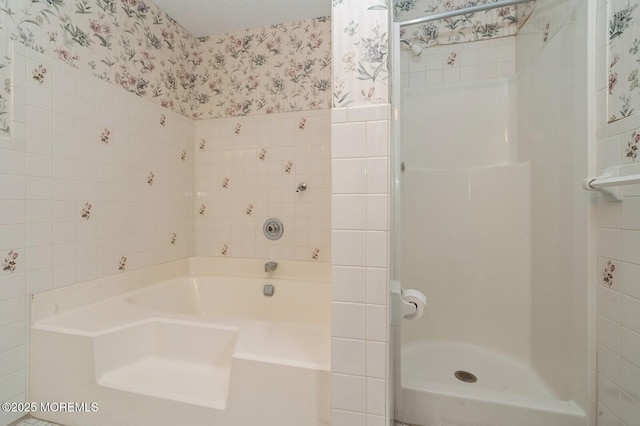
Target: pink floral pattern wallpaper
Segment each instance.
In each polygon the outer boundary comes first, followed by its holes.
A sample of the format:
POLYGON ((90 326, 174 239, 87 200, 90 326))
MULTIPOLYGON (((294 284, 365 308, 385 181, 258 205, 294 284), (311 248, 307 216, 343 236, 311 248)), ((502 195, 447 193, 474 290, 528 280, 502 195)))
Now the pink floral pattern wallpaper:
POLYGON ((90 72, 96 77, 185 114, 189 112, 189 94, 185 86, 178 83, 190 72, 189 62, 197 41, 169 16, 151 2, 138 0, 1 0, 0 11, 4 24, 4 38, 15 41, 39 52, 56 58, 75 68, 90 72))
POLYGON ((388 63, 389 59, 388 53, 389 38, 388 34, 389 4, 386 0, 333 0, 333 9, 332 32, 334 36, 333 45, 333 58, 341 58, 341 62, 333 63, 333 107, 341 107, 389 103, 388 63))
MULTIPOLYGON (((492 38, 515 35, 520 24, 525 21, 533 9, 533 2, 520 5, 498 8, 483 12, 471 13, 424 24, 418 24, 406 27, 404 33, 405 37, 426 46, 484 40, 492 38)), ((430 15, 493 2, 493 0, 448 0, 444 1, 424 0, 394 0, 394 12, 396 20, 403 21, 430 15)))
MULTIPOLYGON (((98 78, 184 115, 194 118, 209 118, 328 108, 330 104, 331 40, 329 18, 319 18, 226 34, 206 39, 197 39, 149 0, 0 0, 0 19, 4 46, 14 41, 39 52, 56 58, 75 68, 89 72, 98 78)), ((10 133, 8 100, 10 96, 9 52, 0 52, 0 78, 4 83, 4 90, 0 90, 0 134, 10 133)), ((32 76, 37 80, 45 78, 46 69, 32 76)))
MULTIPOLYGON (((11 58, 6 54, 2 55, 2 47, 0 47, 0 84, 3 84, 0 88, 0 138, 9 138, 11 135, 11 102, 11 58)), ((44 81, 44 71, 36 77, 34 76, 37 82, 41 75, 44 81)))
POLYGON ((640 80, 639 76, 640 66, 640 15, 639 2, 624 0, 612 0, 609 10, 608 37, 608 119, 609 123, 637 114, 640 109, 640 80))
MULTIPOLYGON (((388 102, 388 24, 389 2, 382 0, 358 0, 353 4, 346 0, 332 0, 338 22, 323 17, 247 30, 205 38, 195 38, 168 15, 149 0, 0 0, 0 15, 5 45, 11 40, 60 60, 130 92, 187 116, 199 119, 321 109, 337 106, 362 105, 388 102), (332 65, 331 24, 339 42, 334 48, 342 62, 332 65)), ((530 6, 501 8, 495 11, 408 28, 405 35, 427 45, 468 41, 511 35, 516 32, 516 23, 525 19, 530 6)), ((395 0, 392 5, 397 19, 405 19, 486 2, 490 0, 448 0, 444 2, 429 0, 395 0)), ((0 135, 10 133, 8 59, 11 52, 0 53, 0 79, 4 81, 4 90, 0 90, 0 135)))
MULTIPOLYGON (((388 103, 388 66, 389 58, 388 53, 389 37, 387 20, 392 6, 395 21, 402 21, 435 13, 491 2, 491 0, 395 0, 391 2, 384 0, 333 0, 333 11, 334 57, 342 60, 333 64, 333 107, 341 107, 388 103)), ((526 4, 521 6, 500 8, 493 11, 471 14, 427 24, 420 24, 404 28, 401 35, 426 47, 440 44, 459 43, 507 36, 516 34, 518 23, 523 23, 533 11, 533 4, 526 4)))
POLYGON ((225 35, 199 39, 193 54, 196 79, 190 83, 193 100, 192 113, 193 118, 214 118, 307 110, 330 108, 331 50, 330 19, 323 17, 279 25, 242 31, 225 35))

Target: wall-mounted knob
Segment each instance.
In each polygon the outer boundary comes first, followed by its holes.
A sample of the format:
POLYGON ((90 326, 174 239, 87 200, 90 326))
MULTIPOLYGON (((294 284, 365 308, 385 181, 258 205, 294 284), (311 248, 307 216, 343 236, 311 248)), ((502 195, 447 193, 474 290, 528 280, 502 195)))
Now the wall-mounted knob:
POLYGON ((283 235, 284 229, 283 223, 279 219, 275 218, 269 218, 264 222, 263 227, 263 232, 266 238, 270 240, 277 240, 283 235))
POLYGON ((300 183, 297 188, 296 191, 297 193, 302 192, 306 190, 307 188, 307 184, 305 183, 300 183))

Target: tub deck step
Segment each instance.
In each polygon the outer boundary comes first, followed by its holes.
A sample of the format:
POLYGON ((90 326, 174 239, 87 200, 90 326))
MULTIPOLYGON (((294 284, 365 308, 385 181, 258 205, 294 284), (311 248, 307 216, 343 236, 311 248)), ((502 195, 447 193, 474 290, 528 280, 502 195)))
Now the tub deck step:
POLYGON ((98 380, 98 384, 107 387, 145 395, 187 403, 222 410, 226 409, 229 390, 230 368, 223 368, 208 364, 151 356, 106 372, 98 380))
POLYGON ((276 322, 254 321, 243 324, 235 350, 234 358, 236 358, 317 370, 330 371, 330 330, 328 326, 323 324, 290 323, 276 322))

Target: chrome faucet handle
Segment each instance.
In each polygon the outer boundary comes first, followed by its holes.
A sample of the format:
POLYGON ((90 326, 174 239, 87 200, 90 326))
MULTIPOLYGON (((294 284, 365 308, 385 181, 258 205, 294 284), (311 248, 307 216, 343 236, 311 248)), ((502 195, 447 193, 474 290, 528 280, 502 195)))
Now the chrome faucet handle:
POLYGON ((264 264, 265 273, 266 272, 271 272, 277 269, 278 263, 274 261, 269 261, 264 264))

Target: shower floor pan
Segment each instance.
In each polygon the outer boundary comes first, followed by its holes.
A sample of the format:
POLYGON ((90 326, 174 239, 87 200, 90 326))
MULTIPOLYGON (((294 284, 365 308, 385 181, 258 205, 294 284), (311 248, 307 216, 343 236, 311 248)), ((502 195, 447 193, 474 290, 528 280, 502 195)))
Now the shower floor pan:
POLYGON ((401 384, 398 389, 397 406, 397 420, 411 424, 425 426, 454 426, 458 425, 473 426, 581 426, 585 424, 585 413, 575 402, 560 399, 530 366, 506 355, 475 346, 460 343, 437 341, 420 341, 403 344, 401 356, 401 384), (462 379, 478 380, 474 382, 465 382, 456 377, 456 371, 462 379))

